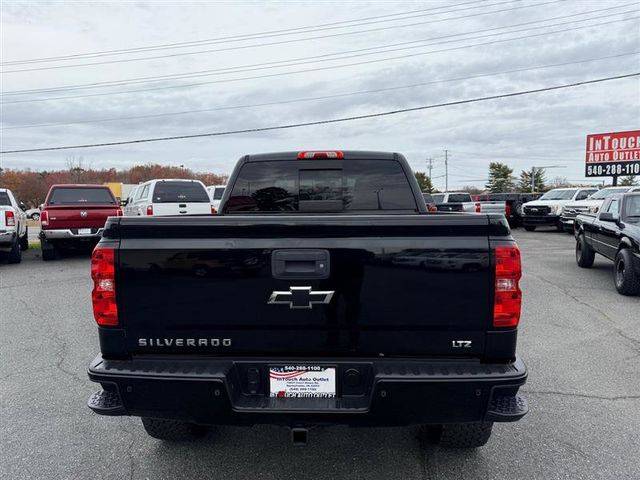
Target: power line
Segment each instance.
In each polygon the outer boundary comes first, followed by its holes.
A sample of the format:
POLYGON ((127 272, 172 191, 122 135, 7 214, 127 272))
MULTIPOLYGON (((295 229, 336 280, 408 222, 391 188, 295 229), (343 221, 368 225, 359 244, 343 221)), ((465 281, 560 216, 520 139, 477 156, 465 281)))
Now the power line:
MULTIPOLYGON (((202 77, 276 68, 280 68, 311 63, 333 61, 417 48, 451 42, 423 43, 439 40, 524 26, 597 13, 611 9, 603 8, 589 11, 508 25, 416 40, 319 55, 301 57, 278 61, 241 65, 222 68, 172 74, 151 76, 117 80, 34 89, 15 90, 2 92, 1 96, 6 96, 53 92, 69 91, 83 89, 101 88, 111 86, 122 86, 140 83, 150 83, 156 81, 202 77), (371 52, 357 55, 348 55, 360 52, 371 52), (393 48, 407 45, 413 46, 401 48, 393 48), (340 58, 327 58, 340 56, 347 55, 340 58), (312 61, 318 59, 323 60, 312 61)), ((639 10, 630 10, 603 15, 593 18, 588 18, 517 30, 461 39, 456 41, 471 40, 506 34, 518 33, 524 31, 548 28, 593 20, 598 20, 614 16, 637 12, 639 10)), ((167 86, 162 88, 184 88, 184 84, 175 86, 167 86)), ((621 5, 613 8, 620 8, 628 5, 621 5)))
POLYGON ((404 113, 444 107, 519 96, 568 88, 640 76, 640 72, 626 74, 589 80, 567 84, 509 93, 449 102, 407 108, 361 115, 331 119, 264 127, 197 134, 191 134, 111 142, 65 146, 10 150, 0 151, 0 154, 6 154, 62 150, 101 147, 185 139, 224 136, 238 134, 253 133, 336 123, 394 115, 404 113))
MULTIPOLYGON (((347 32, 296 39, 292 39, 275 42, 242 46, 230 47, 223 49, 215 49, 203 50, 137 58, 85 63, 81 63, 70 65, 62 65, 12 70, 5 70, 1 72, 2 74, 24 72, 91 66, 119 63, 125 63, 168 58, 206 53, 210 53, 250 48, 294 43, 312 40, 330 38, 395 29, 462 19, 475 17, 540 6, 556 3, 565 0, 551 0, 546 2, 520 6, 497 10, 441 19, 430 20, 408 24, 361 30, 353 32, 347 32)), ((512 0, 487 5, 492 6, 514 2, 512 0)))
POLYGON ((577 27, 548 32, 492 41, 454 47, 417 53, 364 61, 324 67, 319 67, 288 72, 283 72, 254 76, 211 81, 175 86, 169 86, 111 92, 53 97, 33 99, 15 100, 1 102, 0 105, 23 103, 30 103, 81 98, 117 95, 132 93, 139 93, 176 88, 182 88, 212 84, 242 81, 276 77, 295 74, 313 72, 336 69, 408 58, 469 48, 496 44, 566 32, 576 30, 580 30, 609 24, 634 20, 640 17, 628 17, 628 18, 599 23, 586 26, 577 27))
MULTIPOLYGON (((299 103, 375 93, 379 93, 443 83, 468 80, 500 75, 549 68, 579 64, 639 54, 640 51, 635 51, 607 56, 580 60, 571 62, 567 62, 514 69, 498 72, 485 73, 469 76, 451 78, 378 89, 367 90, 337 94, 268 102, 252 104, 225 106, 220 107, 154 114, 108 118, 61 123, 49 123, 31 124, 6 127, 1 127, 0 130, 6 130, 30 128, 56 126, 63 126, 117 121, 167 117, 191 114, 206 113, 218 111, 241 109, 288 104, 299 103)), ((449 150, 455 153, 468 153, 449 150)))
MULTIPOLYGON (((13 65, 50 62, 80 58, 94 58, 104 56, 113 56, 146 51, 154 51, 167 49, 186 48, 194 46, 241 41, 300 33, 305 33, 322 30, 329 30, 321 27, 341 25, 385 18, 410 15, 409 19, 424 15, 411 15, 450 7, 457 7, 472 4, 483 3, 487 0, 475 0, 462 3, 396 13, 321 24, 308 25, 300 27, 252 33, 190 41, 130 48, 98 51, 50 57, 44 57, 0 62, 0 65, 13 65)), ((448 10, 434 14, 448 13, 472 9, 477 7, 469 7, 464 9, 448 10)), ((377 22, 371 22, 367 24, 380 23, 391 21, 404 20, 403 17, 377 22)), ((514 0, 498 3, 513 3, 514 0)), ((349 27, 361 25, 346 25, 349 27)), ((334 28, 346 28, 345 26, 339 27, 334 28)))

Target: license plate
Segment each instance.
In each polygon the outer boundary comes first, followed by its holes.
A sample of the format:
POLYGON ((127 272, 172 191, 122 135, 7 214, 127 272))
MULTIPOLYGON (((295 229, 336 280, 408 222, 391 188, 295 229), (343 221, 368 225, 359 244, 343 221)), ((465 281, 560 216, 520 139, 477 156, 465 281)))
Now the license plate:
POLYGON ((270 396, 281 398, 311 397, 318 398, 334 398, 336 395, 336 369, 333 367, 329 367, 309 365, 285 365, 283 366, 274 366, 270 367, 270 396))
POLYGON ((85 229, 78 229, 78 234, 81 235, 87 235, 91 234, 91 229, 87 228, 83 228, 85 229))

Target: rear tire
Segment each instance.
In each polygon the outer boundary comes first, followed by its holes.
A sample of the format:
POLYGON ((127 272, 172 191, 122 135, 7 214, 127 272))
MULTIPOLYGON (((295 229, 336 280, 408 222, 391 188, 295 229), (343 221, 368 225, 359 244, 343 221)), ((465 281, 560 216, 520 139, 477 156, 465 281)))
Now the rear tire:
POLYGON ((28 228, 27 228, 24 235, 20 240, 20 247, 23 251, 28 249, 29 248, 28 233, 28 228))
POLYGON ((477 448, 485 445, 488 441, 492 432, 493 422, 475 423, 448 424, 437 426, 426 426, 422 428, 419 435, 421 440, 425 443, 438 444, 445 448, 477 448))
POLYGON ((536 229, 536 227, 534 226, 524 226, 524 229, 529 232, 535 231, 536 229))
POLYGON ((148 435, 157 439, 168 441, 183 441, 194 440, 203 437, 207 432, 209 428, 191 423, 174 420, 153 418, 149 417, 142 417, 141 419, 144 428, 148 435))
POLYGON ((41 239, 41 252, 43 261, 51 261, 57 259, 59 255, 58 249, 50 242, 41 239))
POLYGON ((595 252, 590 245, 587 244, 585 239, 584 234, 580 234, 577 239, 576 244, 576 248, 575 252, 577 265, 582 268, 588 268, 592 267, 594 262, 595 256, 595 252))
POLYGON ((20 245, 21 241, 17 240, 13 246, 11 250, 7 255, 7 262, 10 264, 17 264, 21 262, 22 258, 22 250, 20 245))
POLYGON ((633 263, 633 257, 628 248, 622 248, 616 255, 614 266, 614 280, 617 291, 623 295, 638 295, 640 292, 640 276, 635 273, 633 263))

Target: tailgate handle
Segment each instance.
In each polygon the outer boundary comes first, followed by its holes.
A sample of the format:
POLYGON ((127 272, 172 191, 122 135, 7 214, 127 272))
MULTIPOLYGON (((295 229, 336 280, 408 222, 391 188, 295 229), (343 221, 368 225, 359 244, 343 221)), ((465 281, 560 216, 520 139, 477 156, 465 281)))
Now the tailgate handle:
POLYGON ((310 249, 300 249, 296 250, 274 250, 272 254, 272 274, 274 278, 281 279, 325 279, 329 277, 330 271, 330 258, 328 250, 310 249))
POLYGON ((188 206, 185 204, 179 204, 179 206, 178 204, 179 208, 185 208, 188 206))

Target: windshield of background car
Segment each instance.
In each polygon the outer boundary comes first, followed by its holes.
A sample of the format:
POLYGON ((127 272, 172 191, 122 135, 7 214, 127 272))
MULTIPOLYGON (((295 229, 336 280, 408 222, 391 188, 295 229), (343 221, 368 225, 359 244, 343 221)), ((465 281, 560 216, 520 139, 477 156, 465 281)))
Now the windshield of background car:
POLYGON ((153 194, 152 203, 208 203, 210 200, 205 188, 200 182, 166 181, 156 183, 153 194))
POLYGON ((400 164, 393 160, 351 160, 343 162, 332 160, 327 162, 275 161, 251 162, 244 164, 236 180, 231 194, 225 206, 225 213, 244 212, 323 212, 401 210, 417 211, 417 206, 408 180, 400 164))
POLYGON ((96 204, 104 204, 113 205, 117 203, 109 189, 105 188, 77 188, 59 187, 53 189, 47 203, 49 205, 73 205, 96 204))
POLYGON ((9 196, 7 192, 0 192, 0 206, 11 206, 11 204, 9 196))
POLYGON ((220 188, 215 188, 213 196, 213 200, 219 200, 223 197, 225 189, 224 187, 218 187, 220 188))
POLYGON ((627 199, 624 215, 626 219, 631 219, 634 221, 640 221, 640 195, 635 195, 627 199))
POLYGON ((616 194, 625 193, 628 189, 628 187, 622 187, 624 188, 612 189, 604 189, 597 192, 593 194, 590 198, 590 199, 597 200, 608 198, 610 196, 616 194))
POLYGON ((552 190, 544 194, 539 200, 568 200, 572 199, 577 189, 564 189, 562 190, 552 190))

